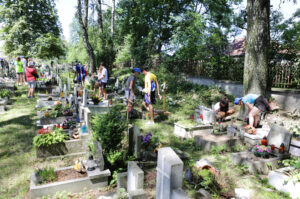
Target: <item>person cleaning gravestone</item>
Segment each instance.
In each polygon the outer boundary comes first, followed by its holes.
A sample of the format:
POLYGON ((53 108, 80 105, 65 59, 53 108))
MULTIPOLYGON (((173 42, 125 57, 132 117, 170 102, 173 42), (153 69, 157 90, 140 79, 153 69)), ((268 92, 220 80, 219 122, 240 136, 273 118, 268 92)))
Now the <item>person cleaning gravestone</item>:
POLYGON ((248 115, 249 121, 249 125, 246 125, 244 128, 248 134, 256 134, 256 129, 258 126, 259 117, 259 113, 266 113, 272 110, 267 100, 262 95, 254 94, 248 94, 243 97, 234 99, 234 104, 237 105, 241 105, 239 106, 245 105, 247 106, 249 111, 248 115))

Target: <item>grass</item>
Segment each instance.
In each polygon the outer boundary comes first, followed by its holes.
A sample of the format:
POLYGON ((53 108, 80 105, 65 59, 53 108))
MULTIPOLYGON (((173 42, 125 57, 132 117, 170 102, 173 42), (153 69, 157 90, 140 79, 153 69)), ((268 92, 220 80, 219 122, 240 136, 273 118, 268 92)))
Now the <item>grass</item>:
POLYGON ((59 160, 40 160, 36 159, 36 155, 32 143, 33 138, 37 130, 36 125, 36 120, 37 120, 35 107, 36 103, 36 99, 27 99, 25 92, 27 88, 23 87, 20 92, 24 93, 19 97, 15 97, 10 100, 14 103, 13 104, 8 111, 0 114, 0 168, 1 172, 0 179, 0 199, 13 198, 29 198, 29 189, 30 177, 36 168, 43 168, 46 166, 62 166, 69 165, 73 161, 69 159, 59 160))

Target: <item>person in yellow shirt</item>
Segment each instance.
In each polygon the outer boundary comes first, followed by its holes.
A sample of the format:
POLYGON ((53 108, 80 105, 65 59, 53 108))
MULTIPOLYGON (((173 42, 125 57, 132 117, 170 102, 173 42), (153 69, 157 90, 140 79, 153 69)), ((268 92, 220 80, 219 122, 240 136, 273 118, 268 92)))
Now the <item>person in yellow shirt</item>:
POLYGON ((157 90, 157 93, 160 100, 161 98, 161 96, 159 90, 159 84, 155 75, 149 71, 148 67, 144 67, 142 72, 145 76, 145 87, 143 90, 144 94, 145 92, 143 104, 144 106, 149 112, 151 120, 149 123, 150 124, 154 124, 154 115, 153 104, 157 103, 156 102, 155 95, 155 90, 157 90))

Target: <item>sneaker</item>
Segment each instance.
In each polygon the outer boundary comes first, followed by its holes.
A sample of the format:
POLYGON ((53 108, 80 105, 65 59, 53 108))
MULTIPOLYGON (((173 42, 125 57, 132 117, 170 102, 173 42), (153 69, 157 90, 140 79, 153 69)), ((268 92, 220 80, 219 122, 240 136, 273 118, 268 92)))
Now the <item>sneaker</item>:
POLYGON ((155 123, 154 122, 150 120, 151 121, 147 121, 146 124, 147 125, 154 125, 155 123))
POLYGON ((29 99, 33 97, 29 96, 27 98, 29 99))

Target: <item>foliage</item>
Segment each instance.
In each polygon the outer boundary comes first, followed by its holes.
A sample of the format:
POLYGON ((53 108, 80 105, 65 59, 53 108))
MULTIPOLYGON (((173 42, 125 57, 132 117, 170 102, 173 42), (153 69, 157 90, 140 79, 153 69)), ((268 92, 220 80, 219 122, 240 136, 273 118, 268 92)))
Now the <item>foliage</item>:
POLYGON ((109 113, 105 114, 95 114, 92 119, 92 127, 94 135, 94 137, 100 141, 104 152, 107 153, 111 150, 113 151, 118 150, 121 146, 121 142, 125 136, 124 132, 127 126, 127 123, 124 117, 121 115, 119 106, 114 106, 109 113))
POLYGON ((298 157, 292 157, 289 159, 281 160, 277 161, 280 162, 278 163, 285 167, 295 167, 296 169, 300 169, 300 158, 298 157))
POLYGON ((51 182, 56 181, 56 174, 53 167, 48 167, 50 168, 38 169, 37 174, 41 179, 41 184, 46 183, 47 183, 51 182))
POLYGON ((48 33, 53 35, 54 37, 59 38, 61 29, 58 22, 58 18, 54 0, 41 0, 37 1, 33 0, 15 0, 11 1, 1 1, 0 14, 0 21, 2 25, 2 38, 4 41, 4 46, 3 46, 5 54, 9 55, 10 57, 23 55, 28 56, 32 55, 31 50, 36 43, 36 41, 40 36, 48 33))
POLYGON ((106 157, 108 161, 111 165, 114 165, 115 163, 120 161, 123 160, 123 152, 121 151, 114 151, 110 150, 106 155, 108 157, 106 157))
POLYGON ((44 134, 35 136, 33 139, 33 145, 36 147, 48 147, 53 145, 65 143, 65 142, 68 137, 68 136, 63 133, 61 128, 56 128, 56 129, 52 131, 48 134, 44 134))
POLYGON ((211 193, 216 194, 218 193, 219 186, 214 175, 209 170, 205 169, 198 169, 195 167, 193 167, 193 180, 195 184, 194 189, 198 189, 203 188, 207 190, 211 193))
POLYGON ((226 151, 227 147, 227 145, 225 144, 218 146, 212 146, 211 149, 211 153, 217 157, 219 157, 219 153, 220 154, 226 151))
POLYGON ((4 98, 11 95, 12 93, 12 91, 7 89, 0 89, 0 98, 4 98))
POLYGON ((57 58, 61 57, 65 55, 65 47, 63 43, 60 38, 57 37, 50 33, 47 33, 47 34, 39 36, 36 40, 35 42, 35 46, 33 48, 34 56, 40 59, 46 59, 57 58))

